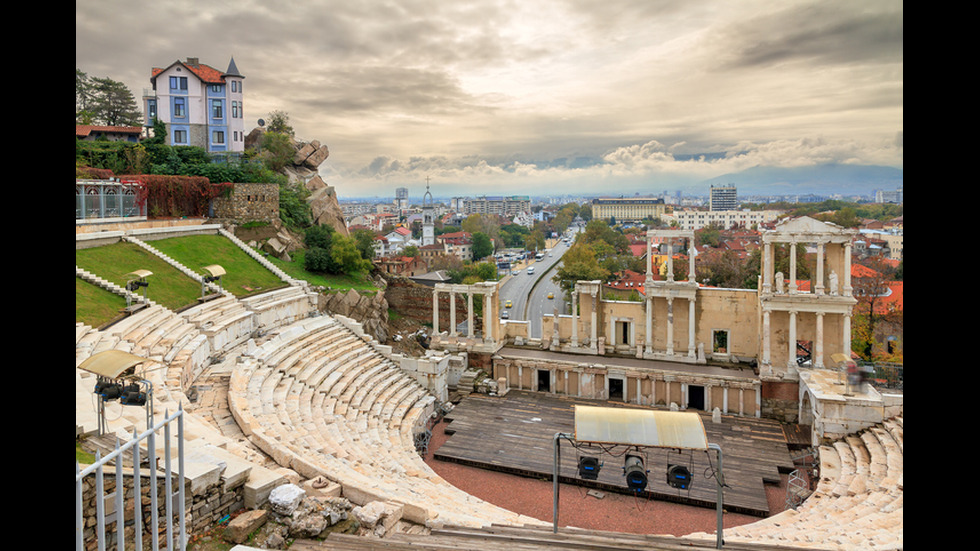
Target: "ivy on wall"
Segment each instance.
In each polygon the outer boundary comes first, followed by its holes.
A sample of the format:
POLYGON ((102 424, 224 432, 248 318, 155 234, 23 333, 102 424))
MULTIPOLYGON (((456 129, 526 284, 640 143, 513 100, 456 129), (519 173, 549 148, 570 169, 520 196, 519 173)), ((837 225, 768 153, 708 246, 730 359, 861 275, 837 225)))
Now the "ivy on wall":
POLYGON ((154 175, 119 175, 120 180, 138 182, 142 184, 137 195, 137 202, 141 207, 145 205, 148 216, 152 218, 169 217, 192 217, 207 216, 211 200, 222 195, 226 197, 233 191, 233 184, 229 182, 214 184, 204 177, 196 176, 154 175))

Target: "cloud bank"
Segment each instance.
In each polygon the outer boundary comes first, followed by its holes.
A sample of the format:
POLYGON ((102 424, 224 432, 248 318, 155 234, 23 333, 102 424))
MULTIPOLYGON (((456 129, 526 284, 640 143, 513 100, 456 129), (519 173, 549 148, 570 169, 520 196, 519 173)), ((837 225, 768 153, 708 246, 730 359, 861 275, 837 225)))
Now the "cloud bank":
POLYGON ((299 139, 316 139, 330 146, 331 156, 320 170, 342 195, 392 195, 394 187, 423 188, 428 177, 436 194, 594 192, 598 189, 681 189, 704 179, 754 166, 801 166, 829 162, 903 166, 903 4, 890 1, 764 1, 580 0, 443 2, 434 0, 280 3, 237 1, 138 3, 121 0, 76 3, 76 65, 81 71, 122 81, 140 98, 152 69, 190 56, 223 70, 232 57, 246 77, 246 112, 252 123, 278 109, 288 113, 299 139))

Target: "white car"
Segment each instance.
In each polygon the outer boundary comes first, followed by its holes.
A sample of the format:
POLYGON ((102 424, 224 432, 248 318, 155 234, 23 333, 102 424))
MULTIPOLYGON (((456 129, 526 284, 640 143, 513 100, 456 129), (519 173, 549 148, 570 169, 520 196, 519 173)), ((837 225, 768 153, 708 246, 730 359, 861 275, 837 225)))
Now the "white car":
POLYGON ((507 310, 505 310, 501 312, 501 319, 509 319, 509 311, 507 310))
POLYGON ((527 272, 529 275, 534 273, 534 267, 532 266, 527 268, 527 272))

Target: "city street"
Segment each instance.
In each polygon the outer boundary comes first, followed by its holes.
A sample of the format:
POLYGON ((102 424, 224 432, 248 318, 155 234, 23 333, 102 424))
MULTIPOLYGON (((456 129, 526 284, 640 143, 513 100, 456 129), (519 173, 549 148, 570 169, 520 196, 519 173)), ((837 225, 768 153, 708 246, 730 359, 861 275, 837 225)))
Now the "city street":
MULTIPOLYGON (((553 247, 545 251, 542 259, 536 261, 533 257, 518 267, 519 273, 509 278, 501 288, 500 295, 502 311, 507 311, 510 320, 525 320, 530 321, 529 335, 533 338, 541 338, 541 315, 554 313, 556 307, 559 314, 565 314, 567 309, 562 291, 551 279, 555 274, 554 269, 560 265, 562 255, 568 250, 571 245, 567 245, 560 239, 555 239, 553 247), (534 267, 534 274, 528 274, 527 268, 534 267), (511 308, 506 308, 507 300, 511 300, 511 308), (554 298, 547 298, 550 292, 554 298)), ((568 232, 575 232, 578 228, 572 227, 568 232)))

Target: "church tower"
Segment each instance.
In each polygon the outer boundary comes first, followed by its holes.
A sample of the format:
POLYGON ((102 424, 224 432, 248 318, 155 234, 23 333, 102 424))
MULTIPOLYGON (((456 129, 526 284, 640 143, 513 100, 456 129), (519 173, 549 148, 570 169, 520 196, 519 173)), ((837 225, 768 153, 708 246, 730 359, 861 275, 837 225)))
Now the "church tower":
POLYGON ((432 195, 429 190, 429 185, 427 180, 426 192, 423 197, 423 202, 422 215, 423 219, 422 238, 422 246, 431 245, 435 243, 434 236, 434 208, 432 195))

